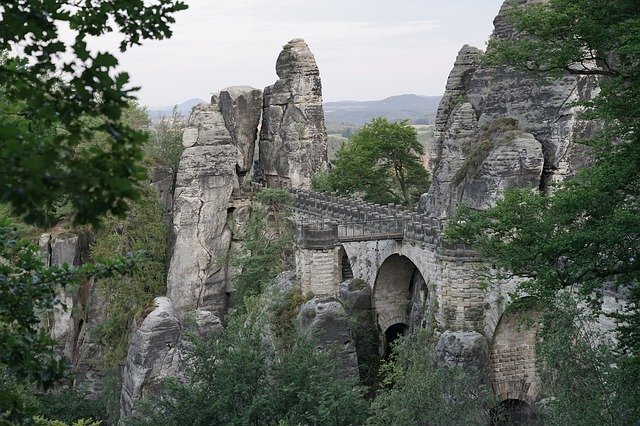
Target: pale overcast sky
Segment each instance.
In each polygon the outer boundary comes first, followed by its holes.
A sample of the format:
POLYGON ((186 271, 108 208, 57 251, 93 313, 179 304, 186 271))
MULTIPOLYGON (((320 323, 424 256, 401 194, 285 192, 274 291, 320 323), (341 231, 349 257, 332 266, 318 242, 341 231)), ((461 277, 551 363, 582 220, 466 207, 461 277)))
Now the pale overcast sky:
POLYGON ((138 95, 142 104, 153 106, 173 105, 195 97, 209 99, 211 93, 232 85, 249 85, 262 89, 276 80, 275 61, 284 43, 293 38, 304 38, 315 56, 320 69, 324 101, 349 100, 372 100, 400 94, 441 95, 456 54, 462 45, 469 44, 484 48, 492 27, 492 22, 503 0, 193 0, 186 0, 191 8, 178 14, 173 37, 168 40, 148 42, 120 56, 122 68, 130 73, 134 83, 143 87, 138 95))

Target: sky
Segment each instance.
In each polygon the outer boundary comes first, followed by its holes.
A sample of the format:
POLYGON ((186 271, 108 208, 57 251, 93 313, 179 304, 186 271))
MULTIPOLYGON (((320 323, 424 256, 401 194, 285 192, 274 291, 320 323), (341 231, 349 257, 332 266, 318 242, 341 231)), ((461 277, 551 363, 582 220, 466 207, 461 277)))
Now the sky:
MULTIPOLYGON (((245 85, 261 88, 276 82, 275 62, 283 45, 291 39, 301 37, 307 42, 319 66, 325 101, 352 100, 373 100, 401 94, 441 95, 457 53, 465 43, 484 49, 492 27, 492 22, 503 0, 186 0, 190 9, 177 13, 172 36, 169 40, 149 41, 119 56, 122 70, 129 72, 134 83, 142 88, 138 94, 141 104, 153 107, 175 105, 191 98, 209 99, 211 94, 229 86, 245 85)), ((96 40, 96 47, 113 49, 116 40, 96 40)))

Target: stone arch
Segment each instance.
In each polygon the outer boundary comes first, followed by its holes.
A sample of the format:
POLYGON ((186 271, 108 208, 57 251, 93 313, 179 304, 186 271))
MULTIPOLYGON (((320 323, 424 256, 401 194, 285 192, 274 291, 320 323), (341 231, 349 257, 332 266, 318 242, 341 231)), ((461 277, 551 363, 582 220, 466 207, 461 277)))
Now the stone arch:
POLYGON ((379 330, 384 334, 392 325, 401 324, 408 327, 410 320, 411 303, 414 278, 417 274, 422 275, 414 262, 405 256, 397 254, 392 254, 384 260, 379 269, 375 280, 373 292, 373 305, 376 313, 379 330))
POLYGON ((530 405, 535 404, 540 395, 540 382, 536 367, 535 347, 538 337, 540 313, 533 310, 515 309, 506 311, 499 320, 492 339, 490 352, 491 364, 490 377, 497 400, 501 403, 505 401, 521 401, 530 405))
POLYGON ((340 277, 340 282, 349 279, 354 278, 354 275, 350 260, 346 250, 345 250, 344 246, 340 245, 338 249, 338 259, 339 265, 338 269, 340 277))

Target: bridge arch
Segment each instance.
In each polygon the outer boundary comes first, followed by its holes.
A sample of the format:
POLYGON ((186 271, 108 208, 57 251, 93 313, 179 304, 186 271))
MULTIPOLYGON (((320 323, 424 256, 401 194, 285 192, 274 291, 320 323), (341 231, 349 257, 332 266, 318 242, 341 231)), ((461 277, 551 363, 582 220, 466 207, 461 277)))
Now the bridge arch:
POLYGON ((393 340, 408 332, 411 320, 412 296, 415 282, 424 282, 421 272, 414 262, 409 258, 403 255, 395 253, 387 257, 382 263, 378 269, 373 288, 373 306, 376 313, 378 326, 384 339, 384 346, 387 353, 393 340))
POLYGON ((516 308, 512 310, 508 310, 501 315, 492 338, 490 351, 491 365, 490 377, 497 400, 504 405, 508 412, 513 412, 520 416, 524 415, 524 409, 536 403, 540 395, 540 382, 536 367, 535 347, 538 337, 540 313, 534 310, 522 308, 516 308))

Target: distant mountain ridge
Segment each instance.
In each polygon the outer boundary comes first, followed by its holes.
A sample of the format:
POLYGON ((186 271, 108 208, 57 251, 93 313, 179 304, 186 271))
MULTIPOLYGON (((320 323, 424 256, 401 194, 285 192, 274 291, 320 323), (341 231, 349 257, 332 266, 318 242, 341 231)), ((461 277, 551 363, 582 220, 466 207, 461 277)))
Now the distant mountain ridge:
POLYGON ((323 106, 327 123, 338 124, 349 124, 359 126, 368 122, 373 118, 381 116, 393 120, 407 119, 413 124, 432 124, 435 117, 441 96, 423 96, 412 94, 403 94, 389 97, 381 100, 371 101, 347 101, 325 102, 323 106))
MULTIPOLYGON (((436 113, 441 96, 423 96, 412 94, 403 94, 389 97, 381 100, 369 101, 355 101, 349 100, 323 103, 327 125, 334 125, 338 124, 360 126, 380 116, 393 120, 407 119, 413 124, 433 124, 436 113)), ((178 112, 185 117, 189 115, 192 107, 205 101, 199 98, 193 98, 177 105, 178 112)), ((152 119, 158 119, 164 116, 171 116, 174 106, 165 106, 163 107, 149 107, 149 114, 152 119)))
MULTIPOLYGON (((194 106, 199 104, 205 102, 203 99, 197 98, 192 98, 182 103, 177 105, 176 104, 178 113, 183 116, 188 117, 193 107, 194 106)), ((151 119, 159 119, 165 116, 172 116, 174 106, 152 107, 148 107, 148 113, 151 119)))

